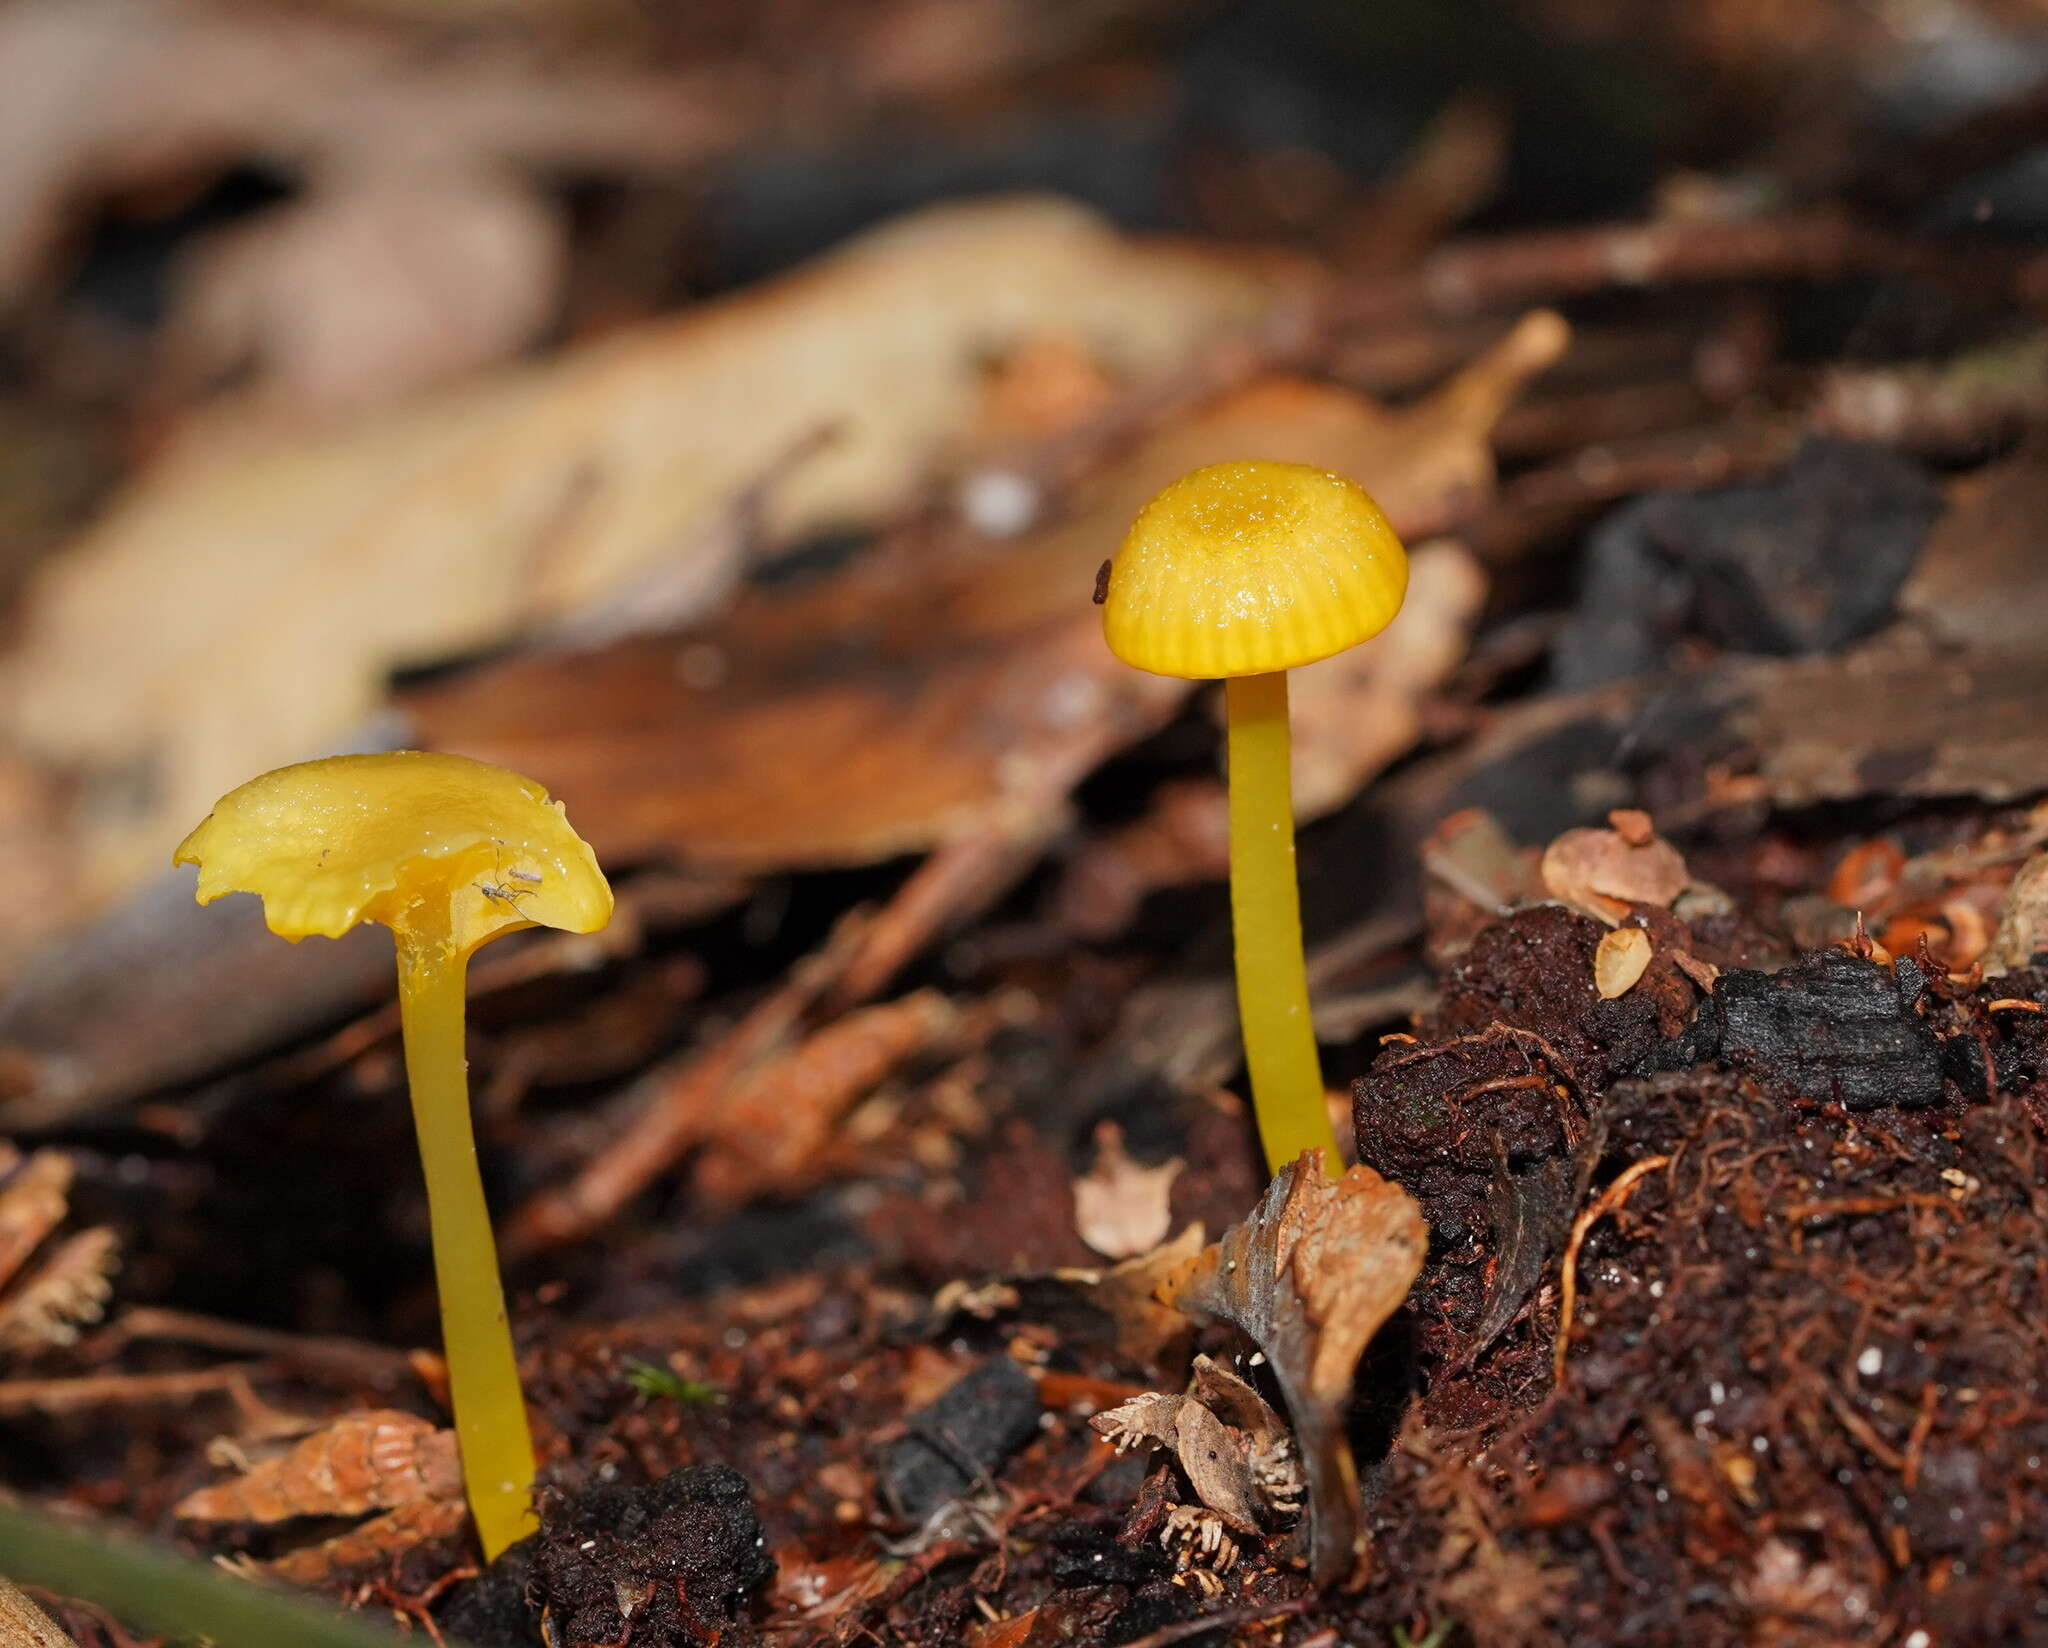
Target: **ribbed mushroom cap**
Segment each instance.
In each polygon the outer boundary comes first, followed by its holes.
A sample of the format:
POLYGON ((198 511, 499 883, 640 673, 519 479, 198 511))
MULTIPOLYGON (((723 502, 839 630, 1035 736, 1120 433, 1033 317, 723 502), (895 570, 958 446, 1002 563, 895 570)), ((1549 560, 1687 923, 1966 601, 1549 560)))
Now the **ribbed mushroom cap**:
POLYGON ((580 933, 602 928, 612 914, 613 896, 592 852, 539 784, 503 768, 445 753, 400 752, 332 757, 273 770, 230 792, 178 847, 173 862, 199 865, 198 902, 243 890, 261 895, 269 928, 285 938, 338 937, 364 919, 407 930, 444 932, 463 952, 510 928, 539 924, 580 933))
POLYGON ((1306 465, 1243 460, 1198 469, 1161 491, 1138 516, 1111 566, 1104 604, 1105 636, 1113 652, 1126 663, 1158 674, 1195 679, 1224 678, 1290 669, 1340 652, 1380 632, 1399 610, 1407 582, 1406 552, 1372 498, 1352 482, 1306 465))

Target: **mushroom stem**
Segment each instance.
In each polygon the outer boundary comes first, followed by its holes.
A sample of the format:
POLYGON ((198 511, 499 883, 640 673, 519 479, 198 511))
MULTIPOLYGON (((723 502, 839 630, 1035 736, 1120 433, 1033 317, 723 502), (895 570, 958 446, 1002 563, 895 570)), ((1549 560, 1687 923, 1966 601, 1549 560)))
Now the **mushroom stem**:
POLYGON ((397 933, 401 1022, 410 1095, 426 1184, 446 1362, 466 1492, 487 1560, 536 1528, 532 1499, 535 1460, 474 1140, 468 1094, 465 1034, 467 953, 448 939, 401 930, 397 933))
POLYGON ((1230 884, 1241 1029, 1258 1127, 1270 1171, 1277 1172, 1307 1149, 1320 1149, 1326 1172, 1341 1173, 1342 1167, 1325 1099, 1308 998, 1294 845, 1287 677, 1284 671, 1226 679, 1230 884))

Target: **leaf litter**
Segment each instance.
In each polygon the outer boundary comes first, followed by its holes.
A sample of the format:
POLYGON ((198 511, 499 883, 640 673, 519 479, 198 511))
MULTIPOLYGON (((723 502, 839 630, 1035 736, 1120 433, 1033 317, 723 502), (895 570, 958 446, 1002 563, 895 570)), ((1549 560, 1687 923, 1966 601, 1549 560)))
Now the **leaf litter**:
MULTIPOLYGON (((735 306, 783 325, 830 292, 890 356, 914 420, 853 394, 784 424, 725 413, 704 473, 623 504, 557 437, 596 430, 657 363, 687 391, 809 383, 817 361, 764 345, 746 372, 702 366, 710 326, 636 328, 433 404, 476 413, 489 465, 426 414, 305 437, 189 419, 163 474, 325 476, 233 540, 368 547, 410 507, 364 481, 398 451, 419 463, 418 518, 476 550, 475 624, 361 648, 323 726, 381 702, 386 669, 479 645, 513 650, 403 690, 420 725, 575 767, 619 853, 655 863, 621 881, 635 924, 612 946, 537 951, 492 976, 475 1043, 486 1157, 505 1185, 527 1371, 551 1471, 541 1539, 478 1575, 456 1498, 412 1491, 447 1462, 430 1312, 399 1294, 419 1212, 377 1134, 398 1096, 388 1030, 372 1018, 229 1075, 228 1063, 361 997, 296 1003, 161 1090, 182 1019, 101 967, 132 1074, 63 1110, 61 1046, 4 1073, 86 1137, 24 1138, 71 1165, 0 1220, 31 1279, 95 1230, 120 1243, 122 1315, 39 1345, 0 1403, 21 1486, 162 1526, 181 1497, 288 1514, 186 1526, 186 1543, 476 1642, 1166 1643, 1222 1629, 1294 1646, 1335 1641, 2027 1641, 2039 1630, 2038 1169, 2048 990, 2032 968, 2043 765, 2024 576, 2039 455, 2011 441, 2025 393, 1957 403, 1939 372, 1859 364, 1854 408, 1777 338, 1792 287, 1808 326, 1840 279, 1940 281, 1959 308, 2025 297, 2016 263, 1818 211, 1696 215, 1429 246, 1500 158, 1482 123, 1458 178, 1407 173, 1403 244, 1363 282, 1301 294, 1269 261, 1108 239, 1060 210, 949 214, 902 232, 963 287, 931 308, 979 341, 1000 247, 1046 289, 973 347, 909 369, 893 303, 836 259, 735 306), (1329 1070, 1356 1078, 1352 1176, 1260 1182, 1235 1100, 1217 913, 1213 728, 1185 692, 1095 674, 1085 584, 1144 474, 1257 438, 1372 474, 1419 542, 1413 632, 1302 693, 1304 850, 1329 1070), (1816 507, 1857 476, 1896 505, 1867 557, 1816 507), (1562 632, 1604 678, 1547 698, 1534 685, 1562 632), (1564 616, 1564 574, 1590 538, 1621 546, 1564 616), (1177 328, 1132 356, 1115 339, 1148 297, 1177 328), (1849 420, 1879 453, 1800 446, 1849 420), (818 527, 873 534, 771 564, 818 527), (165 1295, 281 1326, 156 1310, 165 1295), (1118 1459, 1096 1420, 1153 1444, 1118 1459), (497 461, 534 488, 508 513, 497 461)), ((43 811, 119 792, 119 758, 79 793, 44 773, 11 837, 33 846, 43 811)), ((1729 25, 1713 72, 1735 97, 1755 28, 1729 25)), ((907 6, 879 34, 930 43, 907 6)), ((83 903, 122 879, 94 855, 83 903)), ((1018 41, 991 7, 981 53, 1018 41)))

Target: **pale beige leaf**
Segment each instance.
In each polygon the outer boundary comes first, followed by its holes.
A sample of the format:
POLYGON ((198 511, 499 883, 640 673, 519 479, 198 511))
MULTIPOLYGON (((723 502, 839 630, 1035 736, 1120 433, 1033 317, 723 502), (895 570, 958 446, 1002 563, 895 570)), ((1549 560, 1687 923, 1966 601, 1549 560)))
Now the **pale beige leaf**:
POLYGON ((1265 276, 1190 250, 1130 242, 1065 202, 1026 199, 943 207, 891 225, 776 283, 306 440, 226 412, 196 425, 81 541, 48 565, 25 603, 23 639, 0 678, 0 735, 85 777, 75 833, 88 864, 87 893, 114 893, 157 865, 168 842, 248 774, 335 747, 377 707, 390 669, 480 648, 585 609, 645 570, 717 547, 702 584, 708 599, 734 574, 732 535, 713 532, 723 505, 824 428, 836 437, 761 499, 762 542, 876 518, 905 500, 971 419, 989 354, 1049 331, 1075 336, 1124 377, 1155 372, 1258 309, 1273 290, 1265 276))
POLYGON ((1171 1227, 1170 1190, 1185 1163, 1177 1157, 1150 1168, 1133 1161, 1123 1146, 1122 1129, 1107 1121, 1096 1130, 1097 1155, 1089 1171, 1074 1181, 1075 1226, 1083 1241, 1109 1259, 1120 1260, 1150 1252, 1164 1241, 1171 1227))
POLYGON ((253 375, 253 394, 280 416, 304 422, 374 408, 509 358, 538 336, 553 312, 566 256, 560 212, 512 174, 473 166, 386 163, 323 176, 305 198, 210 240, 183 275, 163 339, 172 391, 198 387, 242 368, 253 375))
POLYGON ((1593 969, 1596 991, 1604 999, 1615 999, 1627 993, 1642 977, 1652 959, 1653 947, 1649 934, 1640 927, 1620 926, 1603 935, 1594 955, 1593 969))

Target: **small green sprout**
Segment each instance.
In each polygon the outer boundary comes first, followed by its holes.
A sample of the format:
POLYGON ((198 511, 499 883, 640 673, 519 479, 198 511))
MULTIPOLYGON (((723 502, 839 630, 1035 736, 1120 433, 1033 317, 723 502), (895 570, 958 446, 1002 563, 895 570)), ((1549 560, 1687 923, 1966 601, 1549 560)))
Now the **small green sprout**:
POLYGON ((683 1375, 670 1368, 630 1358, 624 1365, 624 1380, 645 1400, 663 1396, 689 1406, 721 1405, 726 1399, 725 1393, 711 1382, 683 1375))

